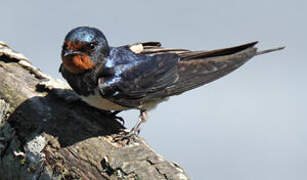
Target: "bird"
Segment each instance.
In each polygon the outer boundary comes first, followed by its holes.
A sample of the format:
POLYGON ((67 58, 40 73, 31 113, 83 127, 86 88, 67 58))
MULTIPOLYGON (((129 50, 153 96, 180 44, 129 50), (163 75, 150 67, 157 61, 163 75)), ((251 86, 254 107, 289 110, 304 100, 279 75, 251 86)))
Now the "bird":
POLYGON ((140 125, 148 119, 147 111, 153 109, 160 103, 169 99, 170 96, 178 95, 190 90, 204 85, 220 78, 235 70, 241 66, 254 56, 274 51, 283 49, 284 47, 275 48, 262 51, 258 51, 255 46, 258 42, 253 42, 229 48, 210 50, 200 50, 194 51, 186 49, 166 48, 162 47, 161 43, 155 41, 141 42, 115 47, 110 46, 103 32, 94 27, 84 26, 80 26, 69 31, 64 40, 61 53, 62 62, 60 66, 59 71, 71 87, 79 96, 82 100, 92 107, 117 113, 125 110, 136 109, 140 111, 139 119, 135 126, 129 131, 128 135, 137 135, 140 131, 140 125))

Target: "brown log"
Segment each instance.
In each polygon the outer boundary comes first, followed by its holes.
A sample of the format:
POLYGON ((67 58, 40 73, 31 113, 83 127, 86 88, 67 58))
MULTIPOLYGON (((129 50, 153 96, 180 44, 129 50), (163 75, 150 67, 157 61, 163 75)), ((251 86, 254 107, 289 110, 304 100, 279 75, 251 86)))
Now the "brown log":
POLYGON ((143 179, 189 179, 183 169, 174 163, 169 162, 155 152, 151 148, 143 139, 139 137, 128 145, 124 143, 113 141, 115 136, 123 127, 120 123, 104 112, 91 107, 80 101, 72 101, 77 97, 66 83, 52 78, 44 74, 31 64, 26 57, 14 51, 4 43, 0 42, 0 180, 7 180, 20 179, 24 180, 31 179, 45 180, 50 179, 143 179))

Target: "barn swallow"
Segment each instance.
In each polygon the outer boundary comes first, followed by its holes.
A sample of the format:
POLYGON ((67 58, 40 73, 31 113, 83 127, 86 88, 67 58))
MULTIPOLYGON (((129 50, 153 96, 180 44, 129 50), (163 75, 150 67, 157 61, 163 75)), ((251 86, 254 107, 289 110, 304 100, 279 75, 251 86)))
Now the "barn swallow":
POLYGON ((147 111, 157 106, 160 102, 165 101, 171 96, 180 94, 186 91, 199 87, 222 77, 238 68, 254 56, 282 49, 283 48, 277 48, 259 52, 255 46, 257 42, 250 43, 234 47, 207 51, 203 50, 197 51, 193 51, 185 49, 175 49, 163 48, 159 42, 142 42, 116 47, 111 47, 103 33, 98 29, 92 27, 82 26, 71 30, 66 36, 63 45, 61 54, 62 62, 60 69, 61 74, 68 82, 74 91, 89 105, 99 109, 113 111, 121 111, 131 109, 136 109, 140 110, 139 122, 131 129, 130 134, 138 134, 142 122, 146 121, 147 117, 147 111))

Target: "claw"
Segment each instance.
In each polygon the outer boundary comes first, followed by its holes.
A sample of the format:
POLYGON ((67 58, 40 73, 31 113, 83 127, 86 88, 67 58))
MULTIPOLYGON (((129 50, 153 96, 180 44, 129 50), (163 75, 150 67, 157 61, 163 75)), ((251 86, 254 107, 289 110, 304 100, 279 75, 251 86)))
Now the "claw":
POLYGON ((116 142, 123 142, 128 141, 124 144, 128 144, 132 141, 135 141, 138 136, 140 132, 140 125, 148 119, 148 116, 146 111, 141 109, 139 119, 136 125, 129 131, 123 130, 114 137, 113 141, 116 142))
POLYGON ((138 132, 132 130, 128 131, 124 130, 122 130, 113 138, 113 142, 124 142, 122 143, 127 145, 131 143, 129 142, 135 142, 136 140, 137 135, 138 137, 138 132))

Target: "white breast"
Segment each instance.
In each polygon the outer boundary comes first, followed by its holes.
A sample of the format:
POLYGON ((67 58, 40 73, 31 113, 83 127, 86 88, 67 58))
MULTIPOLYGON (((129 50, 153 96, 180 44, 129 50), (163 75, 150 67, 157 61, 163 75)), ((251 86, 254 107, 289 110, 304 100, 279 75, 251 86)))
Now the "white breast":
MULTIPOLYGON (((82 100, 86 102, 88 104, 99 109, 106 110, 122 111, 123 110, 131 109, 132 108, 122 106, 114 103, 104 98, 100 95, 98 91, 97 92, 96 90, 94 95, 86 96, 80 96, 82 100)), ((153 109, 160 103, 169 99, 167 98, 160 98, 149 101, 148 101, 136 108, 139 109, 151 110, 153 109)))
POLYGON ((106 110, 112 110, 119 111, 128 109, 130 108, 124 107, 122 106, 114 103, 106 99, 102 98, 102 97, 96 90, 94 95, 86 96, 80 96, 82 100, 86 102, 88 104, 99 109, 106 110))

